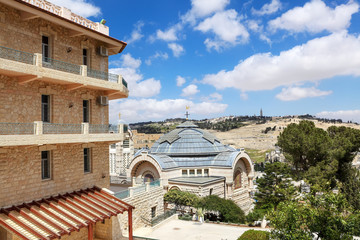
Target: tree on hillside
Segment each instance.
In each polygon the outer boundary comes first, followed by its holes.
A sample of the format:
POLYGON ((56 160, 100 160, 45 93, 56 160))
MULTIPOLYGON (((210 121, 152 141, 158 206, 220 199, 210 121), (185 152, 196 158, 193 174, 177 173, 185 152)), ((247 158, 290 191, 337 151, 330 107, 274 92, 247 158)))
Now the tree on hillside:
POLYGON ((329 150, 331 146, 330 138, 327 133, 327 132, 320 128, 316 128, 313 122, 304 120, 297 124, 293 123, 288 125, 288 127, 279 135, 278 140, 278 144, 282 149, 287 159, 293 164, 295 168, 297 173, 300 174, 300 170, 306 171, 312 166, 316 166, 318 162, 329 159, 329 150))
POLYGON ((284 201, 293 199, 296 194, 296 189, 291 183, 289 178, 291 170, 289 166, 285 163, 276 162, 274 163, 265 165, 265 175, 257 180, 258 186, 258 192, 254 195, 257 201, 256 208, 259 209, 269 210, 277 207, 279 203, 284 201))

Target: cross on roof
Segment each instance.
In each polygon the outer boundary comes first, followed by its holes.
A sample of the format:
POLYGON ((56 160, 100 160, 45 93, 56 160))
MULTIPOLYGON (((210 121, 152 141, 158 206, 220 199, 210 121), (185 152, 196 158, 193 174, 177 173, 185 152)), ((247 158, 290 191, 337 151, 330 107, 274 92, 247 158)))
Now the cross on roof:
POLYGON ((188 111, 186 111, 185 116, 186 116, 186 120, 188 120, 188 118, 190 114, 189 115, 188 111))

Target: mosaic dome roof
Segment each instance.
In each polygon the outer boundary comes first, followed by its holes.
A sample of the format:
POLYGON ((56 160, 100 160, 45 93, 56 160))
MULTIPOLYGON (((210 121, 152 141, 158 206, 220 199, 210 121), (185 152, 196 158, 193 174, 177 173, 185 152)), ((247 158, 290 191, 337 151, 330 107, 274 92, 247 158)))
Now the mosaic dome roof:
POLYGON ((159 140, 154 143, 150 151, 151 154, 163 154, 169 156, 207 156, 216 155, 222 152, 227 151, 234 151, 234 149, 224 145, 213 135, 206 131, 199 129, 197 125, 196 125, 188 121, 181 124, 174 130, 168 133, 163 135, 159 140))

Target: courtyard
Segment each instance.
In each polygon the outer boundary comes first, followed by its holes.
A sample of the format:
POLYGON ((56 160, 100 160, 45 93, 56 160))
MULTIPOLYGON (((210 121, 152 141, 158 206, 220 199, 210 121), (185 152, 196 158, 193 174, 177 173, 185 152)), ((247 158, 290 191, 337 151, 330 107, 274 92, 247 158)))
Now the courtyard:
POLYGON ((146 237, 161 240, 223 240, 236 240, 240 236, 246 231, 250 229, 269 231, 268 229, 254 228, 245 227, 229 226, 220 224, 208 223, 200 223, 191 221, 175 220, 175 219, 164 223, 160 226, 156 228, 152 231, 149 229, 144 228, 136 230, 133 235, 137 236, 146 237))

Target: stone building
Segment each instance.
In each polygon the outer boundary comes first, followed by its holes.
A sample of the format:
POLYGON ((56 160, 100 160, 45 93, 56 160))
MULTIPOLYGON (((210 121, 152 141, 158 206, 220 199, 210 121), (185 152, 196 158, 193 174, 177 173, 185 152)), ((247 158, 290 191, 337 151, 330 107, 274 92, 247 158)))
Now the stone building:
POLYGON ((163 134, 152 134, 138 133, 137 130, 132 130, 133 139, 134 143, 134 148, 140 150, 138 149, 147 148, 151 148, 152 146, 163 134))
POLYGON ((120 53, 125 48, 126 43, 110 37, 108 27, 102 24, 93 22, 75 14, 66 8, 60 7, 43 0, 0 0, 0 97, 1 101, 0 116, 0 240, 37 239, 120 239, 122 235, 119 225, 118 215, 124 212, 128 212, 129 234, 132 240, 131 224, 132 206, 114 197, 107 189, 109 185, 109 145, 123 140, 122 127, 116 133, 109 133, 108 100, 128 97, 127 83, 121 76, 108 73, 108 56, 120 53))
POLYGON ((134 145, 132 133, 125 123, 126 128, 124 130, 124 137, 123 141, 110 145, 109 150, 109 167, 111 183, 117 184, 122 183, 126 183, 126 172, 129 165, 134 155, 134 145))
POLYGON ((253 186, 254 169, 253 164, 249 156, 243 151, 238 151, 228 146, 221 144, 217 138, 208 132, 200 129, 192 123, 187 121, 181 124, 174 130, 164 135, 157 141, 153 145, 151 149, 144 149, 137 152, 129 167, 128 176, 133 178, 133 183, 150 182, 157 179, 161 179, 166 190, 177 189, 194 193, 200 196, 214 195, 233 200, 243 209, 245 213, 249 212, 252 206, 252 201, 250 196, 253 186))

